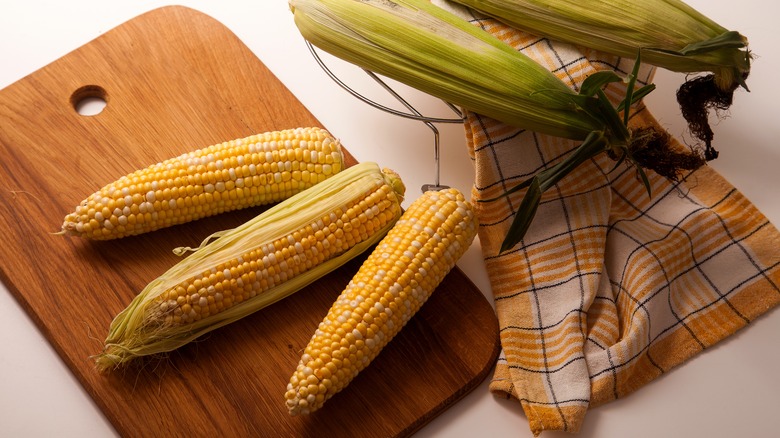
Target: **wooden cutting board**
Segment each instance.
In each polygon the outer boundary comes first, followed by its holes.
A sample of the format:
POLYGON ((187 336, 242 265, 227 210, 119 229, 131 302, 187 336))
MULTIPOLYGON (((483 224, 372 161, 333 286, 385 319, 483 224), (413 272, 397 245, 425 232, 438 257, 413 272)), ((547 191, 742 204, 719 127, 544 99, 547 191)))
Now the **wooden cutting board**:
POLYGON ((120 26, 0 92, 0 223, 5 235, 0 250, 0 277, 116 428, 123 436, 205 436, 376 437, 409 435, 479 384, 489 374, 498 354, 498 327, 491 305, 460 270, 454 270, 404 330, 352 384, 313 415, 293 418, 287 414, 282 393, 314 328, 359 266, 360 258, 287 299, 165 356, 108 376, 95 373, 91 356, 99 352, 111 320, 149 282, 180 260, 170 252, 173 247, 196 244, 216 230, 234 227, 256 215, 261 209, 249 209, 118 241, 92 242, 56 235, 64 215, 95 189, 135 169, 201 146, 269 130, 321 125, 230 31, 208 16, 180 6, 154 10, 120 26), (75 111, 74 102, 85 96, 102 96, 108 104, 97 116, 82 116, 75 111))

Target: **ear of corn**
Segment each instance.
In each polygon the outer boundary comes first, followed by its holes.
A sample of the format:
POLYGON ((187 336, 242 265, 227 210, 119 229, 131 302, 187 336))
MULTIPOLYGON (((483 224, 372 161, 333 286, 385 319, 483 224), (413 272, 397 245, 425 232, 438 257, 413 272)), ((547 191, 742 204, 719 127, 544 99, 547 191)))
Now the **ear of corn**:
POLYGON ((82 202, 73 213, 67 215, 62 226, 62 233, 100 240, 110 239, 139 234, 232 210, 279 202, 340 172, 344 166, 340 143, 322 128, 299 128, 264 133, 217 144, 175 157, 129 174, 95 192, 82 202))
POLYGON ((467 109, 519 127, 556 136, 580 140, 593 131, 603 129, 603 124, 591 110, 574 105, 570 98, 577 95, 553 74, 526 56, 479 28, 425 0, 289 0, 296 24, 304 38, 316 46, 340 58, 364 68, 397 80, 425 92, 467 109))
POLYGON ((324 402, 348 385, 354 377, 370 363, 420 308, 470 245, 477 232, 477 220, 471 206, 456 189, 429 191, 413 202, 389 233, 384 237, 337 299, 307 345, 285 393, 286 405, 292 415, 307 414, 320 408, 324 402))
POLYGON ((633 58, 641 48, 644 62, 677 72, 711 72, 715 74, 716 82, 721 89, 728 90, 743 84, 750 70, 750 56, 747 50, 747 38, 735 31, 730 31, 680 0, 590 0, 586 1, 566 0, 451 0, 533 34, 592 48, 606 53, 633 58))
MULTIPOLYGON (((426 0, 289 0, 295 23, 305 39, 335 56, 368 70, 384 75, 471 111, 523 129, 583 142, 574 153, 568 154, 552 172, 543 172, 518 185, 518 189, 535 187, 537 195, 563 179, 574 167, 603 152, 629 163, 655 169, 655 163, 637 161, 631 151, 651 140, 664 152, 671 145, 659 128, 652 127, 636 137, 627 126, 631 106, 653 89, 652 83, 635 90, 640 53, 633 53, 637 60, 635 69, 624 78, 611 71, 601 71, 586 78, 577 93, 547 69, 486 31, 426 0), (614 107, 602 89, 607 83, 623 81, 628 91, 622 103, 614 107)), ((535 214, 540 197, 526 191, 525 199, 513 220, 518 224, 507 237, 505 248, 516 245, 522 238, 527 225, 535 214)), ((676 175, 679 165, 671 161, 666 175, 676 175)), ((703 163, 694 150, 690 162, 703 163)))
POLYGON ((680 0, 593 0, 587 1, 565 0, 453 0, 516 28, 553 39, 596 49, 602 52, 633 59, 640 52, 644 62, 673 71, 688 73, 712 72, 706 75, 697 75, 686 80, 677 91, 677 98, 682 116, 686 120, 690 133, 705 145, 704 156, 708 161, 717 158, 719 153, 712 145, 715 136, 709 120, 711 109, 727 110, 732 105, 734 92, 740 86, 747 88, 746 80, 750 72, 751 55, 746 37, 735 31, 728 30, 680 0))
POLYGON ((212 330, 251 314, 297 291, 346 262, 380 240, 401 215, 400 205, 405 188, 398 175, 389 170, 382 170, 374 163, 366 162, 354 166, 272 207, 248 222, 234 229, 221 233, 215 241, 204 245, 147 286, 111 323, 103 352, 97 356, 97 368, 102 371, 109 370, 135 358, 173 350, 212 330))

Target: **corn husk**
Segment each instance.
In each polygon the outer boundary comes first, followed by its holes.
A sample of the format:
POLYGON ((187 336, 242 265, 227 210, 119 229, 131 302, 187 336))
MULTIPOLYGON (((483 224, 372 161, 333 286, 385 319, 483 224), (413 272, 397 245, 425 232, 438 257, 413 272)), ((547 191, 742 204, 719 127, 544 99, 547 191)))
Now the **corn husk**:
POLYGON ((482 114, 515 126, 559 137, 582 140, 592 131, 604 129, 604 124, 596 116, 576 106, 568 97, 577 95, 553 74, 526 56, 479 28, 425 0, 289 0, 296 24, 304 38, 321 49, 360 67, 391 78, 477 113, 482 114))
POLYGON ((451 0, 499 20, 511 26, 531 33, 633 59, 641 48, 643 62, 673 71, 686 73, 713 72, 719 87, 726 91, 743 84, 750 70, 750 57, 747 38, 735 31, 730 31, 680 0, 490 0, 451 0))
MULTIPOLYGON (((520 242, 536 212, 543 192, 559 182, 576 167, 598 154, 606 152, 617 159, 635 165, 644 185, 649 189, 648 179, 641 168, 647 164, 636 160, 632 153, 635 139, 627 125, 630 107, 655 87, 651 84, 635 89, 641 53, 634 53, 637 61, 631 73, 622 78, 612 71, 600 71, 585 78, 577 94, 547 69, 484 30, 426 0, 288 0, 295 22, 304 38, 316 46, 346 61, 395 80, 469 110, 511 125, 544 134, 582 141, 575 151, 551 168, 542 171, 505 192, 502 197, 519 190, 527 189, 503 244, 502 252, 520 242), (626 96, 619 105, 613 107, 603 90, 604 85, 620 81, 626 83, 626 96)), ((660 132, 642 132, 641 138, 664 138, 660 132)), ((679 168, 670 165, 666 176, 674 178, 679 168)), ((668 150, 669 144, 659 144, 659 148, 668 150)))
POLYGON ((111 323, 103 351, 95 358, 98 371, 108 371, 139 357, 169 352, 184 345, 209 332, 243 318, 296 292, 360 254, 377 242, 386 234, 401 214, 400 204, 405 188, 399 176, 390 170, 381 170, 374 162, 364 162, 346 169, 334 176, 275 205, 239 227, 216 233, 208 239, 190 255, 163 274, 149 283, 111 323), (185 325, 169 325, 157 316, 160 296, 178 284, 223 263, 278 239, 317 220, 326 211, 341 207, 383 181, 393 187, 399 205, 396 217, 380 230, 345 251, 266 290, 227 309, 185 325))

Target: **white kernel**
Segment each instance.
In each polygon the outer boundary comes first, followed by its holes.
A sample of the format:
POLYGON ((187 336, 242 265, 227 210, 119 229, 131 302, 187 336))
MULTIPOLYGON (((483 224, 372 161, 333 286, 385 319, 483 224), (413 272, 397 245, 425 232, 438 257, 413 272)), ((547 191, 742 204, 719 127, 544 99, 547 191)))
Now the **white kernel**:
POLYGON ((155 191, 153 190, 151 190, 147 192, 146 196, 145 196, 147 201, 151 203, 155 202, 156 197, 155 195, 155 191))

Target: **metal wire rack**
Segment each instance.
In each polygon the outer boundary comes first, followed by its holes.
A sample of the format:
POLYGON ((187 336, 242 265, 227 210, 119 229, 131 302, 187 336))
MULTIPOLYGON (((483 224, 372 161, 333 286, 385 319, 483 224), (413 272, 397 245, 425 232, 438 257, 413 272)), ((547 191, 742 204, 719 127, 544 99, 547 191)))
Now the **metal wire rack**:
POLYGON ((407 108, 409 112, 400 111, 384 105, 366 97, 353 89, 339 78, 323 61, 312 44, 306 41, 306 45, 317 63, 326 74, 340 87, 361 101, 373 107, 392 115, 422 122, 432 131, 434 139, 434 183, 425 184, 420 188, 424 192, 430 190, 441 190, 449 187, 440 183, 440 133, 434 124, 443 123, 462 123, 464 117, 461 111, 449 102, 443 101, 445 105, 453 111, 457 117, 447 118, 429 117, 422 114, 389 85, 373 72, 365 69, 362 70, 389 94, 407 108))

